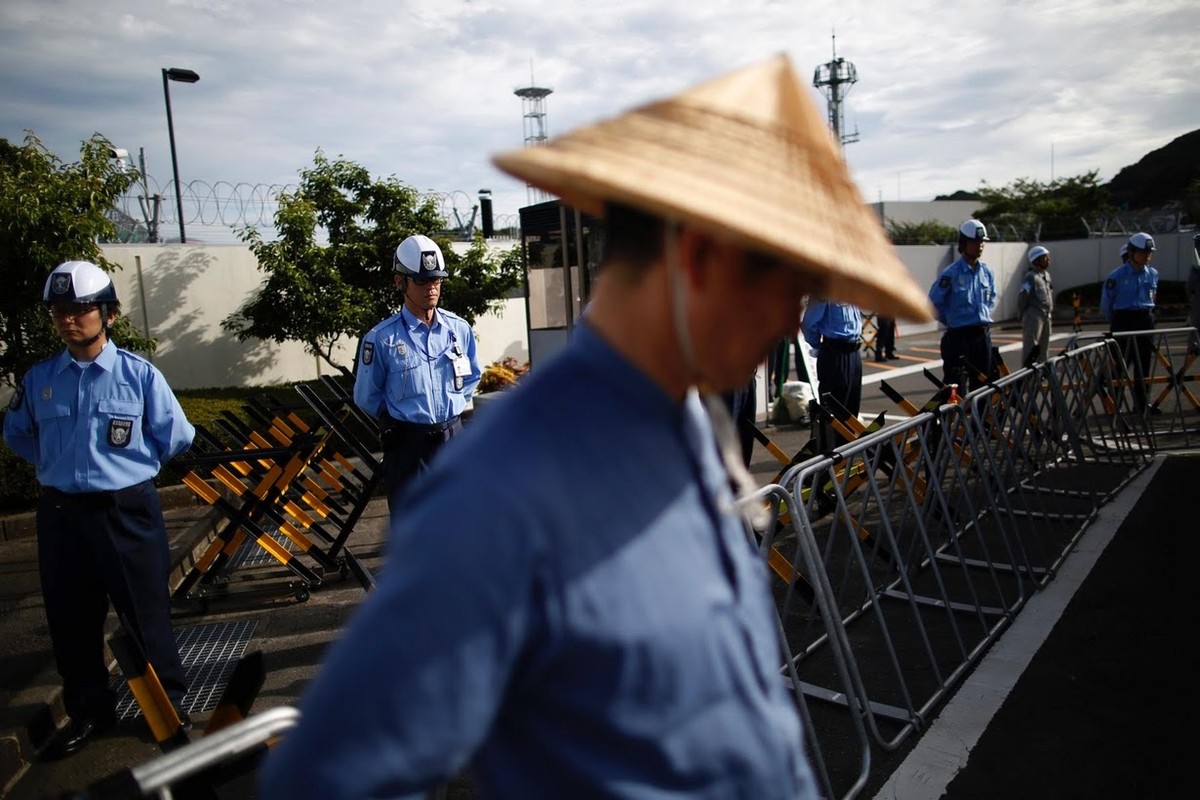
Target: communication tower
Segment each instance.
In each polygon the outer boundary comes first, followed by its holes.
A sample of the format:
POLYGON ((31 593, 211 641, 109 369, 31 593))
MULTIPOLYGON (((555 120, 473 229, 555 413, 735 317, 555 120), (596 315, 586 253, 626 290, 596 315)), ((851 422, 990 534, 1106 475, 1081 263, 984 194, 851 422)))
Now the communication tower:
MULTIPOLYGON (((513 92, 522 99, 523 115, 524 140, 525 146, 540 146, 547 140, 546 112, 546 97, 553 92, 552 88, 535 85, 531 67, 531 80, 529 86, 517 88, 513 92)), ((527 184, 527 202, 532 204, 551 199, 549 194, 538 188, 527 184)))
POLYGON ((836 56, 836 35, 833 34, 833 57, 831 61, 817 67, 814 73, 813 86, 821 90, 828 100, 828 120, 835 137, 842 145, 859 141, 859 135, 856 124, 854 132, 842 133, 844 126, 842 104, 845 96, 851 85, 857 82, 856 69, 852 63, 836 56))

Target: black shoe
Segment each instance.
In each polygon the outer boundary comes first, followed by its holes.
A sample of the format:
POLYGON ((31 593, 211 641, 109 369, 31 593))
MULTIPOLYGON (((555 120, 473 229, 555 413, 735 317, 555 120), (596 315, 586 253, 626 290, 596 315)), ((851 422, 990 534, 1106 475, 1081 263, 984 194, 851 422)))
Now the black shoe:
POLYGON ((1158 416, 1163 413, 1161 408, 1157 406, 1149 406, 1148 411, 1149 415, 1154 416, 1158 416))
POLYGON ((890 360, 897 360, 900 358, 897 354, 893 353, 889 354, 888 353, 887 359, 890 360))
POLYGON ((57 760, 78 752, 85 747, 88 742, 116 725, 117 720, 115 713, 97 718, 89 719, 70 720, 67 725, 56 734, 42 752, 42 758, 49 760, 57 760))
POLYGON ((178 711, 177 714, 180 721, 180 729, 185 735, 191 732, 193 728, 193 723, 188 712, 178 711))

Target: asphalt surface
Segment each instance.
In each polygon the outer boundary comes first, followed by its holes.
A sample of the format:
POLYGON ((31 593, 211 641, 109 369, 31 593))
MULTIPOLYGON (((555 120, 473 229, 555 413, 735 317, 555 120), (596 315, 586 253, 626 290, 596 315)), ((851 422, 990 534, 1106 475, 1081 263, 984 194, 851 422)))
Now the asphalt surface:
MULTIPOLYGON (((1174 712, 1185 708, 1174 692, 1192 661, 1184 656, 1183 593, 1195 546, 1188 534, 1196 516, 1181 502, 1200 481, 1200 456, 1160 454, 1091 524, 1055 579, 1033 598, 923 732, 893 753, 872 753, 871 781, 859 797, 904 798, 1170 797, 1188 772, 1174 712)), ((40 607, 33 540, 19 536, 0 543, 0 665, 0 700, 0 797, 22 800, 62 797, 132 765, 147 763, 160 753, 142 719, 129 719, 79 753, 57 763, 37 760, 35 748, 63 718, 40 607)), ((267 675, 250 713, 295 704, 329 646, 366 593, 354 576, 332 571, 304 603, 295 598, 293 575, 275 566, 238 569, 227 587, 212 594, 205 607, 184 600, 176 608, 176 628, 219 621, 253 620, 254 630, 246 651, 262 653, 267 675)), ((933 391, 921 370, 938 358, 936 335, 899 339, 900 360, 866 365, 863 416, 886 410, 897 419, 903 416, 877 388, 880 375, 907 395, 921 401, 933 391)), ((216 520, 206 506, 190 503, 166 511, 180 578, 213 535, 216 520)), ((386 502, 372 499, 346 545, 377 579, 387 570, 381 552, 388 532, 386 502)), ((765 423, 761 429, 784 454, 798 451, 810 434, 798 425, 765 423)), ((751 470, 760 483, 771 483, 781 465, 767 449, 756 445, 751 470)), ((244 777, 222 787, 220 797, 253 798, 253 779, 244 777)), ((468 778, 459 778, 448 788, 451 799, 474 797, 468 778)), ((211 713, 194 713, 193 741, 201 738, 211 713)), ((1019 332, 999 330, 995 340, 1005 348, 1019 341, 1019 332)))

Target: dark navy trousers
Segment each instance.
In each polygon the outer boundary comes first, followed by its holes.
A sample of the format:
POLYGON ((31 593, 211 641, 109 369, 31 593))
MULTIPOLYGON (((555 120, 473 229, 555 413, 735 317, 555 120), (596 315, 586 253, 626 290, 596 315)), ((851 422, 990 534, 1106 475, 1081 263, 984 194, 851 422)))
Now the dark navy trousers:
POLYGON ((943 364, 944 382, 958 384, 960 395, 982 386, 987 382, 980 378, 979 371, 990 379, 993 370, 990 333, 990 327, 985 324, 946 329, 942 336, 940 348, 943 364))
POLYGON ((180 710, 187 683, 171 625, 168 578, 169 564, 168 542, 158 495, 151 480, 120 491, 70 494, 44 489, 36 511, 41 585, 56 665, 63 681, 65 711, 74 719, 104 718, 115 711, 115 696, 110 688, 104 653, 104 626, 110 603, 125 621, 128 633, 139 641, 167 694, 180 710))

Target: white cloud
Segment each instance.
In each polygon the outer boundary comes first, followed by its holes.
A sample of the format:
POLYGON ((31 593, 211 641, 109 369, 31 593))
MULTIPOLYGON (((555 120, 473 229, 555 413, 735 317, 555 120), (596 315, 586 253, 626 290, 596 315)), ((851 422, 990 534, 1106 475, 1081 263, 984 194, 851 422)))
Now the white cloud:
MULTIPOLYGON (((1056 4, 971 0, 951 5, 925 0, 891 4, 853 0, 838 4, 758 0, 612 0, 608 3, 480 0, 353 0, 332 4, 303 0, 259 0, 251 4, 205 0, 8 0, 0 9, 0 136, 19 140, 29 128, 66 161, 76 158, 79 142, 96 130, 132 152, 144 147, 149 172, 163 186, 171 179, 161 74, 164 66, 194 69, 201 82, 170 85, 182 180, 272 185, 293 182, 318 148, 423 189, 474 197, 479 188, 492 188, 497 214, 514 214, 526 199, 525 187, 490 166, 492 153, 523 144, 522 103, 512 92, 533 80, 554 90, 545 103, 551 136, 778 52, 788 52, 804 80, 831 57, 830 33, 836 31, 837 54, 856 65, 858 80, 845 96, 845 129, 860 133, 845 153, 866 198, 925 199, 959 189, 1099 171, 1102 180, 1200 124, 1199 50, 1200 8, 1191 0, 1156 2, 1068 0, 1056 4)), ((824 109, 826 99, 814 88, 812 98, 824 109)))

